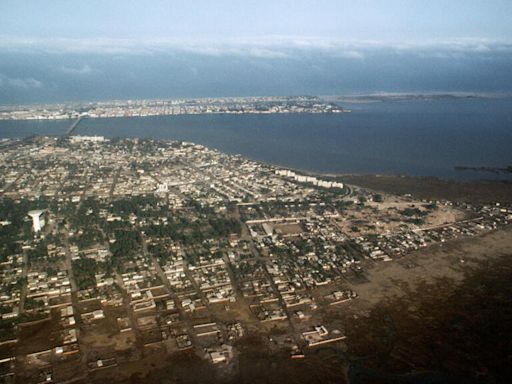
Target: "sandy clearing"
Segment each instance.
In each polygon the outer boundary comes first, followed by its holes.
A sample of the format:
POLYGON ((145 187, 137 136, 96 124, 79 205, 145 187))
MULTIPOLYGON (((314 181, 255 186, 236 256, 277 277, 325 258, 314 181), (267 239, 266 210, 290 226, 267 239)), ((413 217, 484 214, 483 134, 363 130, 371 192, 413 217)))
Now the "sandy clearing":
POLYGON ((512 255, 512 227, 507 229, 491 232, 479 237, 460 239, 442 244, 438 244, 402 257, 389 262, 373 263, 366 271, 367 282, 356 284, 347 284, 359 294, 357 307, 368 308, 387 298, 403 295, 405 288, 415 289, 422 281, 431 282, 437 279, 446 278, 452 279, 455 283, 462 280, 465 270, 475 266, 478 262, 505 255, 512 255))

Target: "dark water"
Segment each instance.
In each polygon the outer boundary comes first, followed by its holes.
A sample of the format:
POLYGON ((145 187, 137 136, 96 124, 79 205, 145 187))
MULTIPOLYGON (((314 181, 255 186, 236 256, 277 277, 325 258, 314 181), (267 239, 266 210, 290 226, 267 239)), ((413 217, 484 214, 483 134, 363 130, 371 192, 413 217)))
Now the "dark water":
POLYGON ((32 120, 28 121, 24 120, 16 121, 0 121, 0 138, 17 138, 35 135, 46 135, 51 136, 64 134, 71 124, 70 120, 51 121, 43 120, 32 120))
MULTIPOLYGON (((454 100, 391 102, 365 104, 342 104, 353 112, 337 115, 324 114, 260 115, 210 115, 101 119, 85 119, 80 124, 74 134, 90 135, 148 137, 196 142, 229 153, 238 153, 253 159, 294 168, 336 173, 368 173, 401 174, 463 179, 512 179, 504 174, 497 175, 492 173, 454 170, 456 165, 471 166, 504 167, 512 164, 512 99, 458 99, 454 100)), ((19 137, 33 134, 54 135, 63 134, 71 122, 36 122, 32 121, 14 122, 2 121, 0 125, 0 137, 19 137)))

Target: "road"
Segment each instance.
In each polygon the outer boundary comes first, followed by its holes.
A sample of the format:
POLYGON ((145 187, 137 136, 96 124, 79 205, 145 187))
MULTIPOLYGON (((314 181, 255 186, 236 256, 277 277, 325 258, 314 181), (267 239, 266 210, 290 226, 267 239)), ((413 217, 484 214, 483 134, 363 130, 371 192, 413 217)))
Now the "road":
POLYGON ((70 126, 66 132, 67 137, 68 136, 71 135, 76 128, 78 126, 82 119, 82 116, 79 116, 77 120, 70 126))

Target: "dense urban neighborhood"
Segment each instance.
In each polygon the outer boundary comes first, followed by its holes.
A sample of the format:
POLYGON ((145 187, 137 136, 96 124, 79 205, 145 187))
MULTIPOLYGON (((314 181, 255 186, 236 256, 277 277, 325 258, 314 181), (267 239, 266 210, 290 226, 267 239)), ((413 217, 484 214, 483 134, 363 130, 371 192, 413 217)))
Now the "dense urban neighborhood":
MULTIPOLYGON (((242 341, 257 337, 267 350, 286 353, 290 359, 307 359, 310 351, 327 346, 343 349, 348 340, 342 320, 332 315, 360 301, 359 283, 368 279, 367 271, 383 263, 401 263, 412 269, 416 266, 407 259, 411 253, 458 239, 478 236, 512 224, 512 207, 494 202, 483 205, 445 201, 418 200, 412 196, 380 193, 344 183, 343 178, 308 174, 252 161, 236 155, 229 155, 193 143, 144 139, 109 139, 98 136, 68 136, 1 140, 0 168, 0 382, 57 383, 130 377, 131 363, 189 353, 208 363, 221 378, 235 374, 243 351, 242 341)), ((96 106, 87 112, 89 116, 117 113, 116 105, 96 106)), ((161 111, 202 110, 200 106, 152 105, 161 111)), ((130 104, 130 114, 150 113, 147 106, 130 104)), ((464 257, 453 262, 464 265, 464 257)))
POLYGON ((211 98, 193 99, 149 100, 127 100, 41 105, 17 106, 0 106, 0 120, 58 120, 75 119, 84 117, 95 118, 134 117, 210 114, 268 114, 291 113, 340 113, 345 111, 334 103, 327 101, 315 96, 300 96, 296 97, 278 96, 262 97, 211 98))

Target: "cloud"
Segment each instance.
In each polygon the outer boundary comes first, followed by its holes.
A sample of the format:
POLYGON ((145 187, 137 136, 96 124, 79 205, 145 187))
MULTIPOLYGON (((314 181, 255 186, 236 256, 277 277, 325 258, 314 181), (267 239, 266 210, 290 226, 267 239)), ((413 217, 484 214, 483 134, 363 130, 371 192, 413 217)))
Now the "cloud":
POLYGON ((360 60, 365 58, 365 56, 362 52, 355 50, 342 50, 338 52, 334 52, 333 55, 334 57, 350 59, 356 59, 360 60))
POLYGON ((22 89, 34 89, 43 87, 43 83, 37 79, 31 78, 11 78, 0 74, 0 87, 8 87, 22 89))
POLYGON ((66 67, 64 66, 60 68, 60 71, 68 74, 77 75, 82 75, 89 74, 94 71, 92 69, 89 65, 85 64, 80 67, 76 68, 72 67, 66 67))
POLYGON ((399 43, 391 47, 398 53, 416 53, 423 57, 432 57, 453 59, 473 56, 480 56, 484 57, 489 55, 503 53, 508 54, 512 54, 512 41, 499 41, 483 39, 452 39, 439 41, 405 42, 399 43))
POLYGON ((289 55, 281 51, 258 47, 253 47, 255 48, 250 48, 247 52, 249 56, 257 58, 276 59, 276 58, 280 59, 289 57, 289 55))
MULTIPOLYGON (((512 54, 512 41, 499 41, 483 39, 467 39, 404 41, 349 40, 312 37, 272 36, 253 38, 207 39, 183 39, 163 38, 141 39, 112 39, 106 38, 84 39, 31 39, 0 36, 0 51, 32 53, 67 54, 143 55, 164 54, 181 54, 185 53, 208 56, 228 56, 245 57, 264 60, 285 60, 320 54, 347 60, 360 60, 372 55, 385 52, 399 54, 416 55, 421 57, 445 58, 450 59, 469 56, 488 56, 495 53, 512 54)), ((85 65, 79 68, 60 68, 65 72, 75 74, 86 74, 92 71, 91 66, 85 65)))

